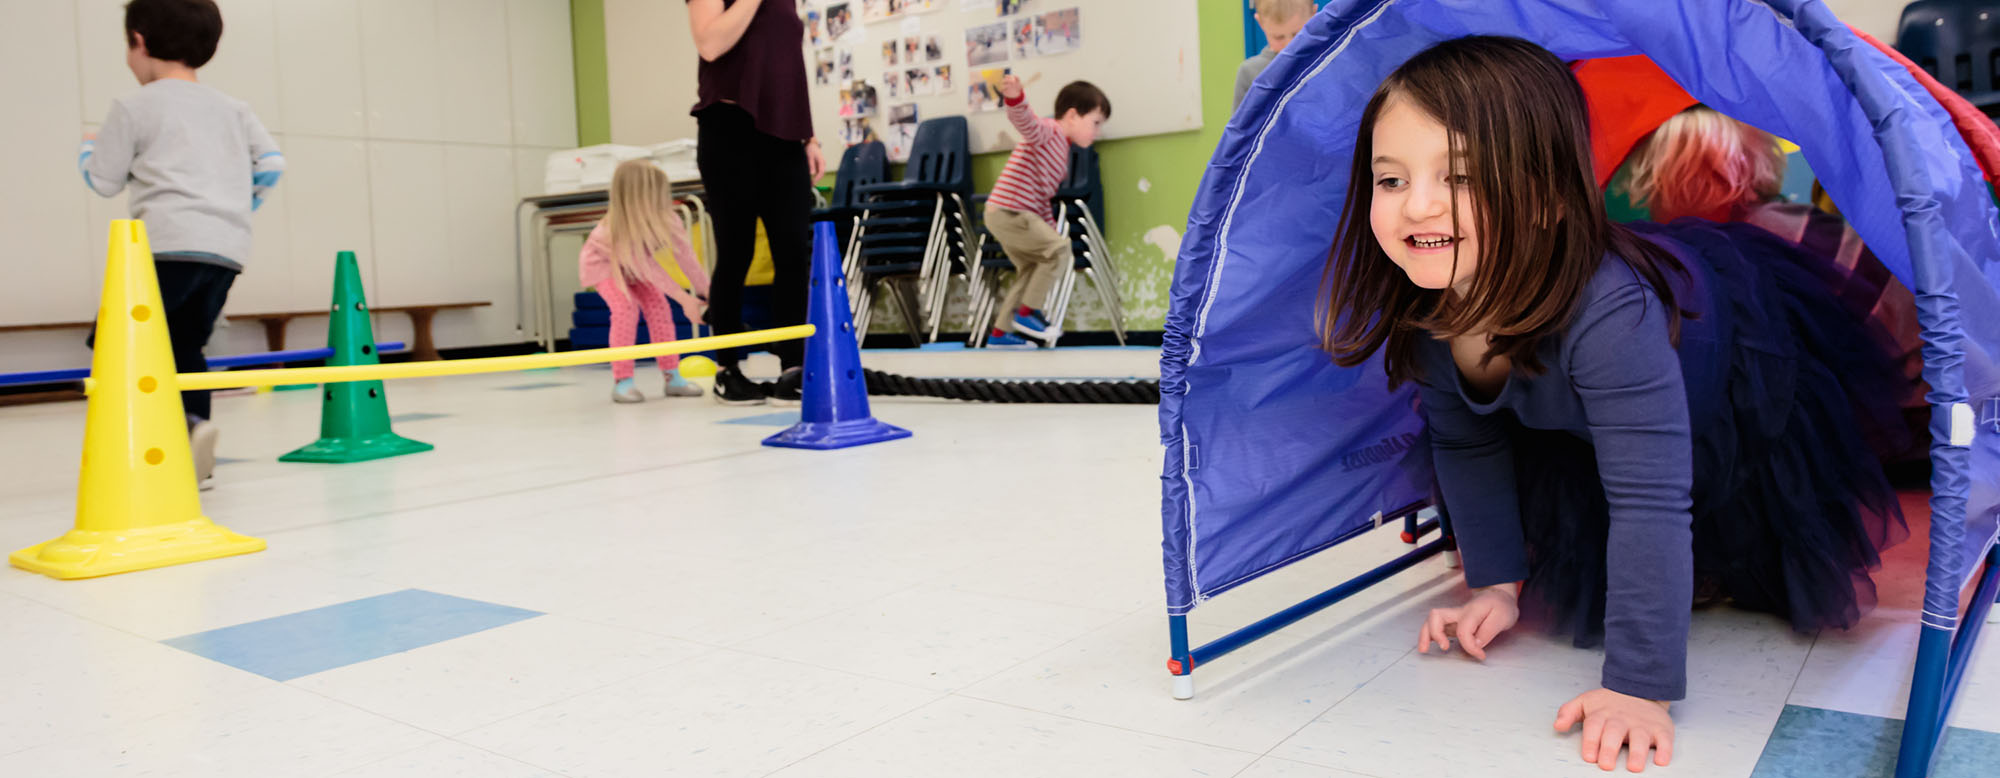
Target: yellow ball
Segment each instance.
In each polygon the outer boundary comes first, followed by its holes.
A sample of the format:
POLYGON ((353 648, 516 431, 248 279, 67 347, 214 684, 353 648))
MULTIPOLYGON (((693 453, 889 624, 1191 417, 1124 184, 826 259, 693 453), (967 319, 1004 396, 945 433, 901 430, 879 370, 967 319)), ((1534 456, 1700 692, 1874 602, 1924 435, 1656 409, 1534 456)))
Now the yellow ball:
POLYGON ((682 376, 689 378, 702 378, 713 377, 717 371, 717 365, 710 359, 703 356, 696 355, 684 357, 680 360, 679 370, 682 376))

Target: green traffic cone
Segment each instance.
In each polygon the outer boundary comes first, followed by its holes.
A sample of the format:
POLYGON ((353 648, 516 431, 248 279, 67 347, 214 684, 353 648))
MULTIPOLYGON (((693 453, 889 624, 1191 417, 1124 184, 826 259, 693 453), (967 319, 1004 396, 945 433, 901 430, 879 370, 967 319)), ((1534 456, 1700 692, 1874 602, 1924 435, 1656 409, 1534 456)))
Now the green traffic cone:
MULTIPOLYGON (((318 441, 280 457, 285 462, 342 463, 359 462, 431 450, 433 445, 401 437, 392 432, 382 380, 325 384, 321 436, 318 441)), ((328 337, 333 353, 328 366, 376 365, 381 361, 373 348, 374 339, 355 254, 345 250, 338 254, 328 337)))

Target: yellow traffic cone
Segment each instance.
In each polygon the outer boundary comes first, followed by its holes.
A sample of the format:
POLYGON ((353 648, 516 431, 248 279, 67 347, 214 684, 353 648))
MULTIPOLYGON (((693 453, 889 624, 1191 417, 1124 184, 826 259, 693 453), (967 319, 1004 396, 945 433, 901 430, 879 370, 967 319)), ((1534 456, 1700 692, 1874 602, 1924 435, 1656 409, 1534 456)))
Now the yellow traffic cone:
POLYGON ((202 515, 183 410, 151 252, 142 222, 116 219, 111 226, 105 278, 92 365, 75 528, 58 539, 14 552, 9 559, 16 567, 62 579, 94 577, 258 551, 266 547, 264 540, 242 536, 216 525, 202 515))

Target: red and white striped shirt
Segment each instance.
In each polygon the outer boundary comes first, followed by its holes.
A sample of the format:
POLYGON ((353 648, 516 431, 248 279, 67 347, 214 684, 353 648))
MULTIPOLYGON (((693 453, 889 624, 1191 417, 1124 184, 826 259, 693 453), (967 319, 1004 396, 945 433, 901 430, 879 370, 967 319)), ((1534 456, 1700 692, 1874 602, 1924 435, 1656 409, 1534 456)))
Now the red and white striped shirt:
POLYGON ((1067 176, 1070 144, 1055 119, 1037 117, 1023 97, 1007 102, 1007 115, 1021 136, 1021 142, 1014 150, 998 178, 989 197, 989 204, 1038 215, 1053 226, 1055 222, 1051 203, 1056 191, 1067 176))

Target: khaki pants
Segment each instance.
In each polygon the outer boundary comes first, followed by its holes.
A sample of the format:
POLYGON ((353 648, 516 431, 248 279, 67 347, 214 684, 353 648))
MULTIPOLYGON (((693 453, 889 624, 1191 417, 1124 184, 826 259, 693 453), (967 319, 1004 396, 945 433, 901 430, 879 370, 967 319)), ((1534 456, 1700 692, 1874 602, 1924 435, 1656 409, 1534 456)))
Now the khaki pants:
MULTIPOLYGON (((993 326, 1004 332, 1015 332, 1013 320, 1019 307, 1024 304, 1038 309, 1046 304, 1052 288, 1061 275, 1073 262, 1071 243, 1038 215, 988 204, 985 213, 985 225, 998 241, 1016 270, 1016 278, 997 310, 993 326)), ((1048 322, 1052 326, 1059 326, 1058 322, 1048 322)))

